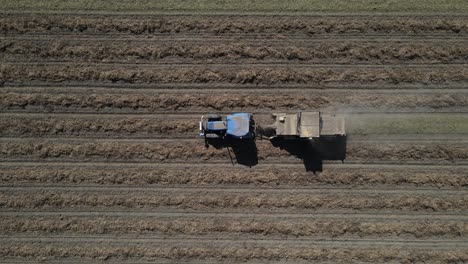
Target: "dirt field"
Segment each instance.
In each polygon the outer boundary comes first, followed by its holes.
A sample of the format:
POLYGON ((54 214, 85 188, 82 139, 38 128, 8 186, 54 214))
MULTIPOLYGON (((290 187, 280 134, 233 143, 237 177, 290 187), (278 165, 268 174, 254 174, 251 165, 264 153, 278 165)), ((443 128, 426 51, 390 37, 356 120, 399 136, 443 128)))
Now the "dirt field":
POLYGON ((468 263, 468 17, 461 15, 293 15, 129 15, 94 12, 87 14, 2 14, 0 22, 0 263, 188 263, 468 263), (329 161, 324 163, 322 172, 307 172, 300 156, 263 140, 257 140, 258 166, 232 165, 226 149, 204 148, 203 141, 197 138, 199 116, 211 112, 224 113, 243 111, 254 113, 257 123, 271 123, 270 112, 312 109, 343 113, 346 117, 348 137, 345 162, 329 161))

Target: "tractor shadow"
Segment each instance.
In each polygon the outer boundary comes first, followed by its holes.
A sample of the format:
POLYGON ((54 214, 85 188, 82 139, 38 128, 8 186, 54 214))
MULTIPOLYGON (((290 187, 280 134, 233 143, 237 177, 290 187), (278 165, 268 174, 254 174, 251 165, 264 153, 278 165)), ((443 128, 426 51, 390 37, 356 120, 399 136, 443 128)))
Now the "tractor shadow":
POLYGON ((278 138, 271 140, 272 145, 279 148, 287 151, 292 155, 302 160, 306 171, 317 172, 321 172, 323 169, 323 160, 339 160, 344 161, 346 154, 346 136, 339 136, 341 137, 320 138, 320 140, 307 141, 301 140, 287 140, 278 138))
POLYGON ((221 149, 225 148, 228 153, 232 163, 234 164, 238 164, 250 167, 254 166, 258 164, 258 150, 256 145, 255 140, 243 140, 228 138, 222 139, 217 138, 213 139, 207 139, 207 144, 217 149, 221 149))

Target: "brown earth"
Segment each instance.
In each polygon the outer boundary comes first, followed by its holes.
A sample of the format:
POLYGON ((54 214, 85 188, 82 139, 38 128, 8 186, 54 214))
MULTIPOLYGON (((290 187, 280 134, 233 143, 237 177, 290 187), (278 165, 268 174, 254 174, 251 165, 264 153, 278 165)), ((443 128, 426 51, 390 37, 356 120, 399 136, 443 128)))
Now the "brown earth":
MULTIPOLYGON (((269 112, 314 109, 345 112, 351 116, 357 111, 383 116, 394 112, 409 113, 417 121, 418 113, 443 112, 445 116, 464 115, 468 106, 468 98, 464 88, 468 82, 466 38, 468 34, 468 19, 464 16, 373 16, 365 15, 323 16, 222 16, 5 14, 0 19, 0 87, 0 196, 0 259, 5 262, 66 262, 87 263, 91 261, 115 263, 174 262, 313 263, 468 263, 468 214, 467 133, 460 131, 438 135, 420 132, 415 125, 413 135, 398 134, 376 137, 361 132, 358 137, 348 136, 346 164, 326 161, 320 171, 308 171, 302 144, 277 146, 266 140, 257 140, 257 166, 230 165, 243 152, 212 148, 205 149, 197 134, 199 115, 211 112, 253 111, 259 124, 270 123, 269 112)), ((437 123, 437 119, 419 119, 437 123)))

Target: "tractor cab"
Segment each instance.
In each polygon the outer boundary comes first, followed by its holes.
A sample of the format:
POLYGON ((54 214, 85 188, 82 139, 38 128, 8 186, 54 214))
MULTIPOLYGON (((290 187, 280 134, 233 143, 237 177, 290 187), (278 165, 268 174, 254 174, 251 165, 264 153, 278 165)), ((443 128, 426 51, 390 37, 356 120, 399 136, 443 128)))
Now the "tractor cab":
POLYGON ((229 115, 225 116, 214 114, 210 114, 202 117, 200 123, 200 136, 206 143, 208 139, 213 138, 217 138, 221 139, 230 138, 242 140, 253 139, 255 138, 255 130, 254 126, 255 126, 253 119, 252 114, 248 113, 236 113, 229 115))

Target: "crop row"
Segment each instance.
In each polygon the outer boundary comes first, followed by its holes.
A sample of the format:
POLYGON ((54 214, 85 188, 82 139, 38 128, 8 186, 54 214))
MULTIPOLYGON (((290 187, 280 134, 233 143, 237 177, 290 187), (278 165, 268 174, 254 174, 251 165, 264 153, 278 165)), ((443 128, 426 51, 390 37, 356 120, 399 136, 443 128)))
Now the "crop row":
POLYGON ((159 218, 134 218, 130 217, 124 218, 102 217, 33 217, 0 217, 1 222, 0 233, 6 235, 21 233, 31 233, 90 234, 148 234, 171 235, 181 234, 190 235, 226 235, 233 236, 254 235, 271 236, 294 237, 325 236, 339 237, 348 236, 371 237, 382 236, 428 238, 433 237, 465 237, 468 233, 468 223, 460 221, 445 221, 423 220, 412 221, 392 220, 380 221, 361 219, 332 219, 312 220, 308 219, 282 220, 261 219, 255 218, 250 219, 220 218, 186 218, 169 219, 159 218))
POLYGON ((64 190, 44 190, 38 187, 37 189, 16 191, 12 189, 0 192, 0 208, 7 209, 56 209, 75 208, 100 210, 105 209, 151 209, 164 208, 190 210, 253 210, 257 209, 301 210, 301 212, 321 210, 387 210, 410 211, 447 212, 458 212, 468 209, 468 197, 459 193, 449 195, 415 192, 409 190, 396 193, 384 193, 366 192, 358 190, 348 193, 339 191, 324 190, 324 193, 299 193, 286 190, 279 192, 257 191, 239 192, 220 189, 225 191, 189 190, 163 191, 144 191, 140 190, 130 191, 122 190, 117 188, 113 190, 83 191, 77 191, 68 188, 64 190))
POLYGON ((175 68, 168 67, 152 69, 134 66, 130 67, 119 66, 109 67, 82 65, 27 65, 5 64, 0 67, 0 78, 3 82, 20 83, 27 83, 31 81, 53 83, 77 82, 122 83, 169 83, 173 84, 182 83, 203 83, 268 85, 279 84, 390 84, 418 84, 423 85, 436 84, 440 85, 447 84, 465 83, 468 78, 468 70, 464 67, 444 67, 414 68, 398 67, 392 68, 388 67, 356 68, 314 68, 302 67, 298 68, 284 67, 250 67, 242 66, 209 68, 211 67, 175 68))
MULTIPOLYGON (((87 137, 128 138, 162 138, 179 136, 189 138, 197 137, 199 116, 180 115, 175 117, 162 116, 146 117, 132 116, 122 117, 118 115, 90 115, 78 116, 73 114, 59 115, 25 115, 14 114, 0 116, 0 136, 13 137, 45 137, 56 136, 87 137)), ((405 116, 392 114, 376 114, 367 114, 369 115, 349 114, 346 121, 347 125, 346 130, 348 135, 369 135, 423 134, 427 135, 442 134, 466 134, 468 130, 468 117, 462 114, 417 114, 405 116)), ((274 122, 266 115, 255 115, 256 124, 267 125, 274 122)))
POLYGON ((241 167, 225 167, 221 169, 217 166, 206 166, 202 168, 179 164, 171 167, 159 166, 128 166, 122 167, 104 166, 94 167, 69 165, 65 167, 49 165, 43 166, 2 166, 0 172, 0 182, 4 185, 38 184, 87 185, 151 186, 186 185, 194 186, 217 185, 260 185, 269 187, 282 186, 346 185, 361 186, 378 186, 382 185, 397 186, 430 186, 444 188, 450 187, 463 188, 468 186, 468 177, 464 168, 450 167, 442 167, 435 169, 430 167, 425 169, 404 166, 400 168, 396 167, 375 169, 357 168, 350 168, 344 165, 340 168, 328 167, 322 172, 318 172, 313 175, 309 172, 305 172, 303 168, 277 167, 259 168, 247 170, 241 167))
POLYGON ((182 115, 180 119, 148 118, 78 118, 73 115, 69 115, 58 118, 44 117, 37 116, 30 118, 24 118, 17 116, 12 116, 8 118, 0 117, 0 135, 7 136, 34 136, 39 137, 56 135, 81 136, 83 135, 115 137, 144 137, 157 138, 163 136, 178 136, 182 135, 193 138, 197 135, 198 125, 198 120, 184 118, 182 115))
POLYGON ((150 261, 161 260, 190 260, 194 259, 201 260, 230 261, 276 261, 280 260, 285 261, 332 261, 336 263, 349 263, 349 260, 373 263, 381 262, 414 263, 462 263, 468 261, 468 254, 465 249, 432 249, 424 248, 420 249, 407 247, 376 247, 371 245, 367 248, 348 248, 312 246, 304 247, 267 246, 246 244, 242 245, 225 245, 217 246, 213 244, 207 245, 185 246, 167 243, 155 245, 111 245, 86 243, 78 246, 62 242, 53 244, 39 243, 24 243, 6 244, 0 248, 0 256, 4 258, 47 260, 70 258, 81 258, 97 260, 121 260, 142 259, 150 261))
MULTIPOLYGON (((6 140, 0 141, 0 159, 5 161, 10 160, 18 160, 37 161, 41 160, 70 161, 80 160, 85 161, 170 161, 230 160, 226 149, 205 148, 202 141, 193 140, 179 141, 151 141, 147 142, 131 141, 89 141, 85 142, 68 140, 60 141, 36 140, 6 140)), ((401 142, 349 141, 347 147, 347 159, 354 161, 426 161, 438 162, 447 161, 453 162, 468 160, 468 144, 432 141, 422 142, 401 142)), ((311 156, 315 147, 296 144, 290 144, 276 147, 267 141, 258 141, 256 149, 247 149, 247 146, 233 149, 240 159, 244 156, 258 155, 259 160, 290 160, 292 156, 303 156, 307 152, 311 156)))
POLYGON ((79 111, 88 112, 134 112, 154 113, 154 111, 187 111, 202 110, 207 112, 216 111, 242 111, 248 109, 256 109, 256 111, 290 111, 302 109, 337 108, 343 107, 347 109, 353 107, 370 109, 405 109, 418 107, 434 109, 464 108, 468 106, 468 94, 448 91, 444 94, 436 93, 381 93, 374 91, 324 91, 305 92, 301 93, 279 92, 268 94, 248 93, 240 92, 234 93, 220 92, 207 94, 202 91, 198 93, 190 91, 177 93, 163 92, 144 94, 146 93, 88 93, 74 94, 70 91, 59 94, 43 92, 28 93, 8 92, 0 93, 0 109, 4 111, 13 110, 31 110, 43 112, 79 111))
POLYGON ((468 33, 468 24, 466 18, 449 16, 436 18, 428 17, 383 17, 379 16, 373 17, 368 16, 356 17, 310 17, 288 16, 276 16, 274 20, 267 16, 160 16, 156 17, 143 15, 130 17, 120 16, 93 16, 85 15, 81 16, 47 15, 6 15, 0 19, 0 33, 25 33, 29 32, 38 33, 64 32, 77 33, 124 33, 129 34, 194 33, 225 34, 233 33, 237 34, 246 33, 297 34, 307 34, 312 35, 317 34, 372 33, 385 34, 389 33, 406 34, 417 33, 434 34, 438 33, 451 34, 468 33))
POLYGON ((400 43, 367 43, 346 41, 342 43, 320 43, 304 47, 297 43, 285 46, 255 45, 246 43, 218 44, 210 44, 178 43, 170 42, 165 44, 137 43, 126 42, 122 43, 96 42, 87 41, 75 43, 65 40, 42 43, 20 40, 0 41, 5 60, 24 60, 28 61, 35 60, 43 61, 49 59, 54 60, 89 61, 120 62, 187 62, 221 62, 243 60, 250 62, 261 61, 286 62, 290 61, 301 62, 299 61, 318 63, 351 63, 355 62, 376 63, 400 63, 404 62, 415 63, 459 63, 468 61, 468 48, 463 43, 420 43, 416 44, 400 43))

